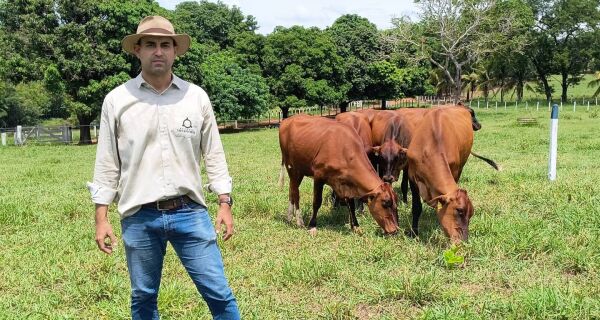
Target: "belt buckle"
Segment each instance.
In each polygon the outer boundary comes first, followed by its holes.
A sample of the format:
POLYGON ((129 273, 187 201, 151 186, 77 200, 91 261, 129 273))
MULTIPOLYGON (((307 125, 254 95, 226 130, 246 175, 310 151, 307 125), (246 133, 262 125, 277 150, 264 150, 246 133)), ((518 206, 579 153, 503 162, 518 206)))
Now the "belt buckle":
POLYGON ((160 203, 162 202, 160 201, 156 201, 156 209, 159 211, 167 211, 170 209, 161 208, 160 203))

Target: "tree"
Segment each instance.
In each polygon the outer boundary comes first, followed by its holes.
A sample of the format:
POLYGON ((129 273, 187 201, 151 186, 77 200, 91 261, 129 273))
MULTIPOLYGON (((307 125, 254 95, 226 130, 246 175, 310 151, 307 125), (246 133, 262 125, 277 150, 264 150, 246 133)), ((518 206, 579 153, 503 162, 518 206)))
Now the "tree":
POLYGON ((203 84, 211 99, 215 113, 219 119, 229 120, 241 118, 247 119, 259 115, 268 110, 269 90, 263 77, 259 74, 252 73, 250 70, 242 68, 236 61, 235 57, 228 51, 223 51, 212 55, 201 65, 204 80, 203 84))
POLYGON ((265 42, 263 63, 264 67, 264 75, 270 88, 274 103, 281 108, 284 119, 288 116, 289 108, 317 105, 337 104, 343 100, 350 85, 344 81, 344 70, 341 57, 337 53, 337 49, 328 35, 317 28, 307 28, 295 26, 290 28, 276 27, 274 31, 266 37, 265 42))
POLYGON ((548 101, 550 101, 552 92, 548 83, 548 76, 552 72, 558 72, 561 76, 561 84, 562 90, 561 99, 566 101, 569 85, 578 83, 581 79, 581 74, 587 67, 592 58, 594 48, 588 44, 594 42, 594 33, 600 23, 600 4, 598 0, 527 0, 535 16, 535 23, 531 31, 532 43, 528 55, 534 65, 545 92, 548 101))
POLYGON ((257 24, 254 17, 250 15, 244 16, 239 7, 235 6, 229 7, 219 0, 215 3, 204 0, 199 2, 191 1, 183 2, 177 5, 173 13, 173 23, 177 25, 180 32, 186 32, 199 43, 213 43, 217 45, 222 49, 229 48, 233 46, 237 37, 247 33, 253 34, 257 29, 257 24))
POLYGON ((412 23, 407 17, 394 19, 395 30, 393 34, 398 44, 410 44, 417 53, 415 60, 426 60, 441 70, 453 88, 453 95, 455 100, 460 100, 460 95, 462 88, 462 72, 479 62, 486 55, 506 47, 511 47, 513 51, 518 52, 522 49, 525 40, 523 32, 530 20, 531 13, 525 5, 518 0, 482 0, 478 1, 464 0, 422 0, 417 2, 420 9, 420 22, 412 23))
POLYGON ((336 47, 336 51, 342 59, 347 82, 349 82, 350 87, 340 104, 341 112, 345 112, 348 105, 351 101, 365 99, 370 96, 375 97, 366 90, 372 81, 368 73, 369 65, 376 61, 377 54, 380 46, 380 39, 376 26, 367 19, 354 14, 348 14, 340 17, 328 28, 325 31, 331 38, 336 47))

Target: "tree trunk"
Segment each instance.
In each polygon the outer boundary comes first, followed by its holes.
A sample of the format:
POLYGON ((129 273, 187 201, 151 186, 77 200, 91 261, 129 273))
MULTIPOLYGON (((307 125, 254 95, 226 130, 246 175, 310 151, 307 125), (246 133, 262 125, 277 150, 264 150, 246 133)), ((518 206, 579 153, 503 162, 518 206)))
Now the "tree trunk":
POLYGON ((467 93, 466 101, 470 101, 470 94, 471 90, 468 90, 467 93))
POLYGON ((340 103, 340 113, 348 112, 347 111, 348 106, 350 102, 350 101, 344 101, 340 103))
POLYGON ((280 107, 280 108, 282 111, 282 119, 284 119, 288 118, 289 112, 289 107, 280 107))
POLYGON ((386 99, 381 99, 381 110, 386 110, 386 99))
POLYGON ((501 101, 499 102, 504 102, 503 96, 504 94, 504 78, 502 78, 501 81, 500 91, 501 97, 501 101))
POLYGON ((562 91, 561 97, 562 101, 566 103, 567 101, 568 80, 568 72, 564 71, 562 72, 561 73, 562 79, 561 83, 562 91))
POLYGON ((78 120, 79 122, 80 130, 80 134, 79 145, 83 145, 92 144, 90 126, 91 122, 95 119, 81 115, 77 115, 78 120))
POLYGON ((460 68, 457 68, 455 78, 454 97, 453 96, 454 102, 454 103, 458 103, 460 101, 461 95, 462 81, 461 76, 461 72, 460 68))

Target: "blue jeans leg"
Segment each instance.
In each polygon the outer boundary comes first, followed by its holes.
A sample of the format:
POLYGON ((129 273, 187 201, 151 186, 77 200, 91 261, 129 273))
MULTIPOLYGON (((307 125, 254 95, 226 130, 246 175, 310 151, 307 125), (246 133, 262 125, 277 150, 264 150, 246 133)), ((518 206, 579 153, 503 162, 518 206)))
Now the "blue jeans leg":
POLYGON ((159 319, 157 304, 157 300, 161 277, 164 256, 166 249, 166 238, 164 233, 162 215, 155 211, 142 209, 132 216, 125 218, 121 220, 122 232, 131 284, 132 289, 131 302, 131 309, 132 319, 159 319))
POLYGON ((221 253, 217 245, 215 230, 209 215, 203 205, 189 210, 183 209, 176 214, 170 216, 170 230, 168 238, 199 292, 207 303, 214 319, 233 320, 240 319, 237 303, 225 276, 221 253))

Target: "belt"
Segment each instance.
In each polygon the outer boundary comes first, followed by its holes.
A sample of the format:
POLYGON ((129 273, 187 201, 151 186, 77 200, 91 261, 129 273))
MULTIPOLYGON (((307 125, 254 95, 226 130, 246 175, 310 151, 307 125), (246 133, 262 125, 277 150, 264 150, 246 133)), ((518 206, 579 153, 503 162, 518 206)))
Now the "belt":
POLYGON ((143 208, 153 209, 157 210, 162 211, 174 210, 179 209, 186 205, 192 203, 196 203, 186 195, 160 201, 150 202, 142 205, 143 208))

